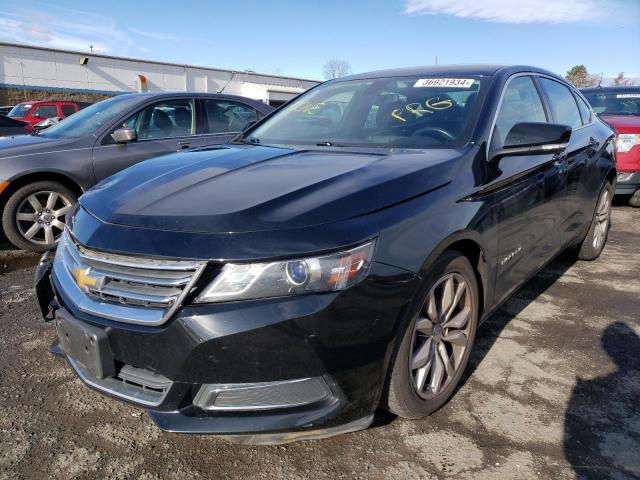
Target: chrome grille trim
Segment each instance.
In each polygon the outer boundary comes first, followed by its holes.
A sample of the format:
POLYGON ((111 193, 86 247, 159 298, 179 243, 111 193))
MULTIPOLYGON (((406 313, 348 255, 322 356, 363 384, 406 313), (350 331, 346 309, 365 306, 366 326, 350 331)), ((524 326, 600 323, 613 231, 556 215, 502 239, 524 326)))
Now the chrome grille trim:
POLYGON ((59 282, 64 293, 68 295, 75 306, 85 313, 120 322, 154 326, 160 325, 167 321, 183 303, 206 267, 207 262, 155 259, 104 253, 92 250, 82 246, 72 239, 69 233, 65 232, 60 241, 54 262, 55 277, 59 282), (92 279, 99 278, 98 283, 79 288, 74 277, 74 272, 77 268, 86 270, 92 279))

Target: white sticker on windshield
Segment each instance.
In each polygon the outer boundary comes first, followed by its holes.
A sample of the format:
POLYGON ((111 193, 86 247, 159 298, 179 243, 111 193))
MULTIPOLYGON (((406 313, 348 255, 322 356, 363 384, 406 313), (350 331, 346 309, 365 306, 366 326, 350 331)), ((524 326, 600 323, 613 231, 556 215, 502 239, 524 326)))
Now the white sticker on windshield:
POLYGON ((474 81, 473 79, 447 78, 428 78, 426 79, 420 79, 415 82, 414 87, 440 87, 463 88, 469 88, 473 85, 474 81))
POLYGON ((640 93, 628 93, 624 94, 618 94, 617 93, 616 98, 640 98, 640 93))

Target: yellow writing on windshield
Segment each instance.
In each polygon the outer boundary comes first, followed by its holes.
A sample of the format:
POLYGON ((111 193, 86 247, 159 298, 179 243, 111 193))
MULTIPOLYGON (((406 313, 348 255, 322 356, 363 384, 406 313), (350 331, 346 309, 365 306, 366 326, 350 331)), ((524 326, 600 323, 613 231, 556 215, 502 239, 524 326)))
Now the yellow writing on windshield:
POLYGON ((293 108, 293 111, 307 114, 312 115, 317 110, 321 109, 325 104, 323 101, 318 103, 303 103, 293 108))
POLYGON ((454 101, 450 99, 442 99, 439 97, 433 97, 424 101, 424 105, 420 102, 413 102, 405 105, 404 107, 395 109, 391 112, 391 116, 398 121, 406 122, 405 112, 408 112, 416 117, 421 117, 426 114, 432 114, 436 111, 449 109, 454 106, 454 101))

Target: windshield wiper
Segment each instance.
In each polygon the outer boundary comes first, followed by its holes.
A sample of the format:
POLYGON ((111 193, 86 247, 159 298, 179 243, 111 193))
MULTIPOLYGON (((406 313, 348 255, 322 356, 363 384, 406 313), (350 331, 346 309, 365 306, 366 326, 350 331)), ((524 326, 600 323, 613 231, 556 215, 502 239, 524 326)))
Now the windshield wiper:
POLYGON ((260 139, 254 137, 250 139, 246 139, 245 137, 240 137, 235 141, 244 144, 253 145, 260 144, 260 139))

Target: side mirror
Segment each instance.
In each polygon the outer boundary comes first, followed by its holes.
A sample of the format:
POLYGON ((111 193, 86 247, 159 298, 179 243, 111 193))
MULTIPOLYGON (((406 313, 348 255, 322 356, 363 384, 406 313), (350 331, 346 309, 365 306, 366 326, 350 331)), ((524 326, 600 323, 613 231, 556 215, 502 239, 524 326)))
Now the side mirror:
POLYGON ((123 127, 114 131, 111 135, 112 139, 117 143, 121 143, 122 144, 132 142, 137 140, 137 134, 135 129, 128 127, 123 127))
POLYGON ((572 133, 571 127, 566 125, 531 122, 521 122, 514 125, 508 133, 502 148, 492 153, 491 158, 492 161, 508 156, 554 154, 559 153, 566 149, 572 133))

